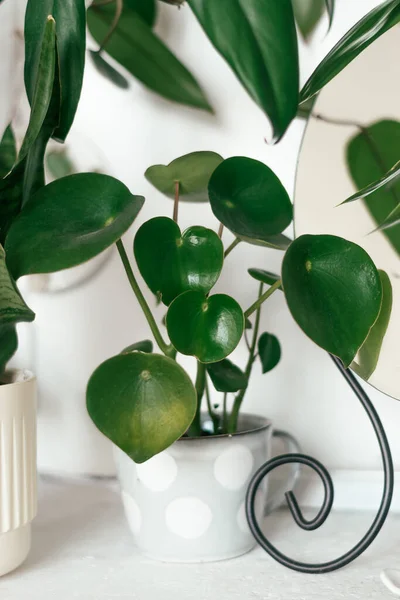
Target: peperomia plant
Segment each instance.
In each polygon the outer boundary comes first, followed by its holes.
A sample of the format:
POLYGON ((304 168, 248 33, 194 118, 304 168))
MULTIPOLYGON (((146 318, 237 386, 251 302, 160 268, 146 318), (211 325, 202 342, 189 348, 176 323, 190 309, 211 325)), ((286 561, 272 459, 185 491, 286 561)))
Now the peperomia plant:
MULTIPOLYGON (((170 164, 150 167, 145 176, 157 189, 173 199, 173 218, 157 217, 145 222, 136 233, 133 249, 126 250, 121 239, 141 209, 145 198, 133 195, 124 184, 111 177, 94 173, 69 175, 45 186, 43 164, 45 149, 50 137, 63 141, 71 127, 79 98, 83 75, 85 44, 85 9, 83 0, 29 0, 26 17, 26 87, 31 105, 31 119, 21 149, 16 154, 10 130, 3 138, 1 168, 6 164, 0 186, 0 241, 5 251, 0 251, 0 267, 3 283, 0 294, 1 362, 3 366, 16 348, 15 323, 34 317, 23 301, 14 282, 24 275, 51 272, 79 265, 116 243, 129 283, 145 315, 158 348, 154 353, 152 340, 137 341, 99 366, 87 384, 87 409, 98 428, 137 463, 144 462, 184 435, 195 436, 237 431, 239 414, 257 352, 266 373, 280 361, 280 344, 268 331, 259 335, 261 306, 277 289, 283 291, 291 314, 305 333, 320 347, 340 358, 346 367, 367 356, 371 373, 387 324, 390 286, 364 250, 352 242, 330 235, 304 235, 292 241, 283 233, 293 219, 291 201, 279 178, 263 163, 244 157, 223 158, 212 152, 198 152, 178 158, 170 164), (284 252, 281 276, 259 269, 249 269, 249 275, 260 282, 259 293, 252 305, 243 309, 234 297, 212 292, 227 258, 239 243, 250 243, 284 252), (208 202, 220 225, 217 232, 196 224, 182 232, 178 224, 180 201, 208 202), (130 260, 134 257, 147 286, 166 307, 166 339, 140 287, 130 260), (227 358, 246 335, 250 357, 243 371, 227 358), (194 383, 178 361, 180 354, 191 356, 198 365, 194 383), (223 410, 217 413, 210 400, 209 381, 225 395, 223 410), (201 412, 203 398, 207 403, 213 430, 203 431, 201 412), (221 238, 224 227, 236 236, 226 249, 221 238), (236 394, 231 412, 226 403, 227 393, 236 394)), ((400 0, 388 0, 361 20, 332 50, 299 93, 299 65, 295 23, 291 0, 189 0, 189 5, 217 50, 223 55, 249 93, 269 117, 276 141, 282 137, 299 110, 299 102, 305 103, 378 36, 400 20, 400 0)), ((129 0, 97 1, 92 7, 92 28, 102 32, 102 47, 126 58, 129 23, 138 34, 137 57, 147 45, 143 24, 152 25, 151 3, 129 0)), ((162 82, 165 96, 178 101, 177 92, 185 94, 185 103, 208 109, 199 87, 153 39, 150 64, 158 75, 150 81, 156 89, 162 82), (183 79, 165 78, 163 64, 175 69, 183 79)), ((333 1, 326 3, 332 15, 333 1)))

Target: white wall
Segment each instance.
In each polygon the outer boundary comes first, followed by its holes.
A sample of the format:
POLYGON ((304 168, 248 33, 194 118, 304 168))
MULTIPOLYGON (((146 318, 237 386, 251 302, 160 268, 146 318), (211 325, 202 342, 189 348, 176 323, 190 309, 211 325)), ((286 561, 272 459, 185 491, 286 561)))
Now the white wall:
MULTIPOLYGON (((184 7, 178 14, 172 7, 162 6, 158 30, 169 45, 188 64, 204 86, 216 111, 216 116, 211 116, 161 100, 133 80, 128 92, 116 89, 96 73, 88 60, 82 99, 73 130, 90 138, 105 153, 112 174, 123 180, 134 193, 146 195, 147 202, 132 232, 126 236, 125 243, 130 252, 134 230, 145 220, 157 214, 172 215, 172 204, 153 189, 143 177, 144 170, 152 164, 165 163, 187 152, 198 150, 213 150, 225 156, 244 155, 264 161, 278 174, 292 195, 296 161, 303 129, 302 122, 294 122, 278 147, 269 147, 264 140, 269 128, 264 115, 250 100, 225 63, 215 52, 188 9, 184 7)), ((328 357, 305 337, 290 317, 281 293, 276 293, 264 308, 263 329, 276 333, 282 342, 283 358, 278 368, 270 374, 262 376, 257 365, 244 408, 265 414, 273 419, 278 427, 288 429, 298 437, 306 452, 320 459, 329 467, 361 469, 380 468, 379 452, 366 417, 328 357)), ((31 303, 38 315, 36 371, 42 378, 42 390, 49 386, 54 391, 59 383, 79 406, 69 418, 72 426, 83 406, 85 382, 94 366, 129 343, 149 336, 148 329, 125 279, 118 257, 114 255, 101 274, 85 286, 61 295, 31 297, 31 303)), ((242 244, 231 254, 217 288, 231 294, 245 307, 253 302, 257 286, 245 272, 248 267, 262 267, 273 271, 279 269, 280 253, 242 244)), ((317 61, 353 23, 378 2, 374 0, 337 0, 337 14, 332 32, 324 39, 325 31, 322 26, 311 49, 302 48, 303 81, 317 61)), ((383 421, 393 449, 396 465, 400 468, 400 439, 397 433, 400 416, 400 404, 369 388, 383 421)), ((208 207, 181 204, 180 225, 199 224, 218 227, 208 207)), ((242 345, 235 353, 234 359, 243 364, 247 355, 242 345)), ((53 428, 54 445, 61 439, 60 432, 53 428)), ((192 368, 192 360, 185 360, 184 364, 192 368)), ((224 240, 227 244, 232 237, 226 233, 224 240)))

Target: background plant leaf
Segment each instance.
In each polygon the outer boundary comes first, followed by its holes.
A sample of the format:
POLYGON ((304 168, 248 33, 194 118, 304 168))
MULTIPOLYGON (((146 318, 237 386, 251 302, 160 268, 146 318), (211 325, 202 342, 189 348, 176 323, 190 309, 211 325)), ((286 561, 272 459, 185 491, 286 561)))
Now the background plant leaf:
POLYGON ((0 142, 0 178, 4 178, 11 170, 15 162, 17 157, 16 144, 15 138, 10 124, 5 131, 2 138, 0 142))
POLYGON ((302 235, 293 242, 286 253, 283 261, 282 274, 283 288, 290 312, 303 331, 319 346, 341 359, 347 368, 350 364, 366 339, 379 314, 382 300, 382 287, 379 274, 371 258, 360 246, 338 237, 329 235, 302 235))
POLYGON ((218 391, 226 393, 232 393, 247 388, 248 380, 243 371, 228 359, 225 359, 219 362, 207 365, 207 371, 213 384, 214 388, 218 391))
POLYGON ((226 160, 219 165, 212 175, 209 184, 209 197, 212 209, 217 219, 238 237, 250 243, 270 245, 275 242, 280 245, 285 239, 277 236, 292 222, 293 210, 289 197, 281 182, 271 169, 261 162, 246 157, 234 157, 226 160))
POLYGON ((156 0, 124 0, 124 5, 130 9, 135 12, 151 27, 153 27, 155 23, 157 14, 157 5, 156 0))
POLYGON ((124 184, 110 176, 92 173, 85 173, 70 176, 54 181, 37 192, 31 202, 26 205, 12 225, 8 233, 6 243, 7 263, 15 279, 27 274, 52 272, 75 266, 92 258, 117 241, 133 222, 144 203, 143 197, 133 196, 124 184))
POLYGON ((365 49, 383 34, 400 21, 400 5, 398 0, 388 0, 372 10, 352 27, 340 40, 317 67, 302 89, 300 96, 300 102, 303 102, 317 93, 355 58, 365 49))
MULTIPOLYGON (((148 24, 125 3, 124 8, 117 27, 107 44, 105 50, 119 63, 151 90, 170 100, 208 111, 212 110, 202 90, 196 80, 188 70, 152 31, 148 24)), ((96 41, 101 45, 110 29, 115 13, 115 6, 112 4, 99 7, 91 6, 88 11, 88 24, 90 32, 96 41)))
POLYGON ((366 186, 348 198, 340 204, 340 206, 366 197, 383 187, 397 179, 400 175, 400 161, 398 161, 388 172, 377 180, 366 186))
POLYGON ((218 51, 225 59, 249 94, 268 116, 272 124, 275 141, 282 137, 297 111, 299 91, 299 67, 296 29, 291 0, 217 0, 188 0, 189 5, 212 43, 218 51))
MULTIPOLYGON (((346 158, 349 171, 355 185, 358 190, 369 186, 383 177, 400 158, 400 122, 392 120, 385 119, 364 127, 362 131, 358 133, 349 140, 346 150, 346 158)), ((393 180, 390 184, 378 189, 363 200, 365 205, 375 222, 377 226, 381 225, 392 212, 400 203, 400 180, 393 180)), ((400 224, 386 230, 384 234, 396 252, 400 255, 400 224)))
POLYGON ((127 354, 121 354, 106 361, 96 369, 87 385, 87 408, 90 416, 99 430, 137 463, 141 463, 167 448, 184 434, 193 420, 197 405, 197 394, 189 377, 180 365, 171 359, 160 355, 135 352, 127 354))
POLYGON ((244 328, 244 318, 242 310, 236 301, 228 295, 220 294, 207 297, 202 293, 195 291, 188 291, 177 297, 170 306, 167 315, 166 321, 168 333, 171 341, 178 352, 187 355, 195 356, 200 362, 209 363, 217 362, 224 359, 235 349, 241 338, 244 328))
POLYGON ((250 268, 248 271, 249 275, 258 281, 262 282, 268 285, 272 285, 281 278, 280 276, 271 272, 260 269, 254 268, 250 268))
POLYGON ((258 344, 258 349, 259 357, 262 367, 262 373, 264 374, 270 371, 277 366, 280 360, 281 356, 281 347, 278 339, 275 335, 265 332, 259 337, 258 344))
POLYGON ((325 2, 328 14, 329 24, 329 29, 331 28, 333 21, 335 9, 335 0, 325 0, 325 2))
POLYGON ((142 352, 148 353, 152 353, 153 351, 153 342, 150 340, 142 340, 144 341, 137 342, 125 348, 121 353, 121 354, 125 354, 137 351, 142 352))
POLYGON ((148 168, 145 174, 146 179, 158 190, 170 198, 175 198, 175 184, 179 181, 179 195, 181 200, 191 202, 204 202, 208 201, 208 184, 212 174, 219 165, 223 162, 223 158, 219 154, 208 151, 201 151, 188 154, 178 158, 173 161, 168 165, 155 165, 148 168))
POLYGON ((324 0, 292 0, 293 8, 296 22, 304 39, 307 40, 310 36, 323 15, 325 4, 324 0))
POLYGON ((107 62, 100 51, 94 51, 90 50, 89 54, 95 67, 99 73, 118 87, 122 89, 129 89, 129 83, 127 79, 108 62, 107 62))
POLYGON ((51 176, 54 180, 74 174, 76 172, 76 168, 70 157, 66 148, 62 148, 61 150, 53 150, 49 151, 46 155, 46 166, 51 176))
POLYGON ((351 368, 361 377, 367 381, 374 372, 377 366, 383 342, 390 320, 393 301, 393 293, 390 279, 385 271, 379 270, 383 295, 381 309, 377 320, 371 329, 367 338, 361 347, 358 354, 356 361, 351 364, 351 368))
POLYGON ((25 84, 28 97, 31 104, 33 100, 39 62, 40 47, 46 20, 49 15, 53 15, 56 23, 57 50, 58 58, 59 76, 61 85, 60 112, 59 124, 53 136, 60 141, 64 141, 73 122, 80 97, 82 85, 85 60, 86 36, 86 13, 84 0, 28 0, 25 21, 25 46, 26 50, 25 71, 25 84))

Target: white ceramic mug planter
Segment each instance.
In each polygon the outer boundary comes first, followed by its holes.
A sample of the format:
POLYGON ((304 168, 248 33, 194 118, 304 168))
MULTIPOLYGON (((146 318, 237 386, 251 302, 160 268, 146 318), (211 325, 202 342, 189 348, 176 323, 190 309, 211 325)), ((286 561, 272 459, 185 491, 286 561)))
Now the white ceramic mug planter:
MULTIPOLYGON (((239 419, 239 433, 232 435, 224 435, 196 438, 182 438, 165 451, 141 465, 137 465, 124 453, 116 448, 115 453, 125 512, 137 546, 145 554, 156 559, 174 562, 197 562, 221 560, 236 557, 251 550, 256 545, 247 524, 244 505, 247 486, 253 474, 270 456, 271 439, 273 432, 271 422, 261 417, 243 414, 239 419)), ((258 512, 261 518, 267 504, 267 484, 260 488, 258 512)))
POLYGON ((4 376, 0 391, 0 576, 17 568, 25 559, 29 553, 31 542, 31 522, 36 515, 37 509, 36 464, 36 380, 30 372, 11 370, 4 376))

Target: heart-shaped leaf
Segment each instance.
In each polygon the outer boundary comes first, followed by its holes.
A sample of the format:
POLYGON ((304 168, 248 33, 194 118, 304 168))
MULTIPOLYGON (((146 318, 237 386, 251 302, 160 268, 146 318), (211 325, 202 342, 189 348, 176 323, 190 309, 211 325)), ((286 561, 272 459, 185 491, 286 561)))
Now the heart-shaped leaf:
POLYGON ((16 144, 14 135, 11 126, 8 126, 0 142, 0 178, 4 178, 11 170, 16 160, 17 155, 16 150, 16 144))
POLYGON ((152 353, 153 351, 153 344, 151 340, 144 340, 139 342, 138 342, 131 345, 125 348, 121 353, 121 354, 125 354, 133 352, 139 352, 152 353))
POLYGON ((165 305, 169 305, 179 294, 189 290, 194 290, 208 293, 218 280, 223 264, 223 257, 224 251, 222 242, 214 231, 200 226, 194 226, 189 228, 181 234, 180 228, 173 220, 166 217, 156 217, 146 222, 139 228, 134 241, 134 253, 141 274, 152 292, 160 297, 165 305))
POLYGON ((218 166, 211 177, 209 184, 209 196, 212 209, 218 220, 222 223, 238 237, 254 244, 270 245, 275 243, 278 247, 286 242, 284 236, 279 237, 282 231, 291 223, 293 214, 292 205, 285 189, 278 178, 269 167, 258 161, 243 157, 234 157, 226 160, 218 166))
MULTIPOLYGON (((105 45, 106 52, 146 86, 150 89, 164 97, 173 101, 212 112, 211 108, 203 91, 196 80, 190 72, 153 32, 150 26, 131 7, 128 2, 124 2, 122 14, 115 29, 105 45)), ((115 16, 116 6, 113 4, 91 5, 87 13, 88 25, 91 34, 101 46, 111 29, 115 16)))
MULTIPOLYGON (((362 189, 384 178, 388 172, 399 159, 400 155, 400 122, 388 119, 384 119, 365 127, 363 132, 358 133, 349 140, 346 152, 347 164, 352 178, 357 189, 362 189)), ((363 199, 366 206, 377 226, 381 225, 398 206, 400 197, 400 179, 394 179, 385 187, 381 187, 363 199)), ((400 224, 384 231, 385 236, 399 255, 400 253, 400 224)))
POLYGON ((258 341, 258 347, 259 357, 261 362, 263 375, 264 374, 272 370, 279 363, 281 356, 281 349, 279 341, 275 335, 265 332, 260 337, 258 341))
POLYGON ((158 190, 170 198, 175 198, 175 193, 176 183, 179 183, 179 196, 181 200, 191 202, 204 202, 208 201, 208 196, 207 189, 210 178, 215 169, 220 165, 223 159, 219 154, 209 151, 200 151, 191 153, 178 158, 173 161, 168 165, 155 165, 147 169, 145 176, 150 183, 158 190))
POLYGON ((249 268, 248 272, 253 278, 259 281, 268 285, 272 285, 281 278, 280 276, 271 272, 261 269, 253 268, 249 268))
MULTIPOLYGON (((365 49, 383 34, 400 21, 400 5, 398 0, 388 0, 372 10, 344 35, 318 66, 304 86, 300 95, 300 102, 303 102, 317 93, 365 49)), ((333 7, 329 14, 333 15, 333 7)))
POLYGON ((55 139, 64 141, 72 125, 80 97, 82 85, 85 60, 86 38, 86 19, 85 0, 28 0, 25 18, 25 81, 26 89, 29 100, 32 104, 34 98, 39 64, 39 52, 47 17, 53 15, 55 22, 59 78, 61 91, 59 118, 59 124, 54 134, 55 139))
POLYGON ((360 349, 357 358, 357 362, 352 363, 351 368, 363 379, 368 380, 374 372, 378 363, 383 341, 390 321, 393 299, 393 294, 390 280, 386 272, 380 270, 379 273, 382 285, 383 297, 379 316, 375 323, 371 329, 367 338, 360 349))
POLYGON ((166 320, 168 333, 172 343, 177 350, 183 354, 195 356, 203 363, 213 363, 224 359, 234 350, 241 338, 244 328, 244 318, 242 310, 237 302, 228 295, 218 294, 207 298, 203 293, 195 291, 189 291, 182 294, 175 299, 169 308, 166 320))
POLYGON ((189 376, 174 360, 160 355, 135 352, 127 354, 121 354, 106 361, 93 373, 87 388, 87 408, 90 416, 99 430, 137 463, 142 463, 167 448, 184 434, 193 420, 197 405, 197 395, 189 376))
POLYGON ((207 367, 207 371, 216 390, 225 393, 233 393, 246 388, 248 384, 248 379, 241 369, 234 364, 229 359, 225 359, 219 362, 210 364, 207 367))
POLYGON ((15 279, 28 274, 53 272, 78 265, 94 257, 118 240, 134 221, 144 202, 144 197, 133 196, 125 185, 112 177, 103 174, 87 173, 74 175, 59 179, 39 190, 13 223, 8 233, 6 243, 7 264, 15 279))
POLYGON ((113 67, 110 63, 105 60, 100 51, 92 51, 92 49, 89 53, 93 63, 98 72, 118 87, 122 89, 129 89, 129 83, 127 79, 113 67))
POLYGON ((283 260, 282 279, 285 296, 292 315, 304 332, 317 344, 327 351, 341 358, 347 368, 367 337, 379 314, 382 300, 382 288, 378 271, 369 255, 358 245, 338 237, 329 235, 303 235, 295 240, 289 248, 283 260))
POLYGON ((275 139, 281 138, 291 121, 295 117, 298 103, 299 75, 297 36, 291 0, 188 0, 189 5, 212 43, 227 62, 255 102, 264 110, 272 123, 275 139))

